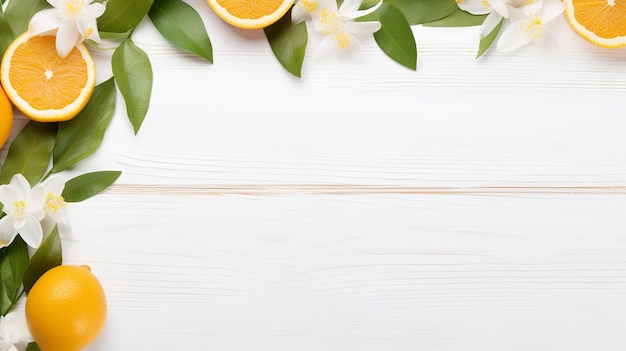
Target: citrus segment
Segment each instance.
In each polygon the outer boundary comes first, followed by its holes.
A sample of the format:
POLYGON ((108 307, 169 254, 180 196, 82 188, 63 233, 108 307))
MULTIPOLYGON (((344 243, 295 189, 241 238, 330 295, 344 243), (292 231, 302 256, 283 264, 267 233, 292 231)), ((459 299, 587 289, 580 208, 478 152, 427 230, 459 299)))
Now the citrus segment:
POLYGON ((42 351, 79 351, 92 342, 99 334, 104 324, 106 317, 106 298, 101 285, 98 280, 91 272, 88 266, 62 265, 50 269, 39 278, 28 293, 25 308, 27 324, 31 335, 42 351))
POLYGON ((8 138, 10 134, 12 128, 13 122, 13 112, 12 107, 9 100, 1 86, 0 87, 0 148, 4 145, 8 138))
POLYGON ((581 36, 592 43, 602 47, 613 48, 626 46, 626 0, 564 0, 565 12, 568 21, 572 28, 581 36))
POLYGON ((295 0, 207 0, 209 4, 217 15, 225 21, 234 26, 246 29, 253 29, 264 28, 276 22, 290 9, 295 0))
POLYGON ((10 100, 23 114, 32 119, 41 122, 65 121, 72 118, 80 112, 90 98, 95 86, 95 66, 87 48, 81 42, 65 58, 61 58, 56 51, 55 36, 35 36, 31 37, 26 32, 12 42, 5 52, 0 70, 0 79, 10 100))

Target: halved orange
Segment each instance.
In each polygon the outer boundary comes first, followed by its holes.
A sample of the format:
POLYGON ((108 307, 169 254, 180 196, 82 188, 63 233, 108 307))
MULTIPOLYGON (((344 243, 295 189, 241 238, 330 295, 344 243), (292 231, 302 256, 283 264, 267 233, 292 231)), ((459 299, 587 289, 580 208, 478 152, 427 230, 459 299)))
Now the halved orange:
POLYGON ((13 110, 10 102, 4 91, 0 85, 0 148, 4 145, 8 138, 12 129, 13 123, 13 110))
POLYGON ((90 98, 95 86, 95 64, 88 50, 84 44, 80 43, 70 52, 66 58, 61 58, 57 52, 55 42, 56 36, 34 36, 24 33, 13 41, 6 50, 0 68, 0 80, 9 98, 18 109, 26 116, 36 121, 43 122, 65 121, 71 119, 81 111, 90 98))
POLYGON ((234 26, 245 29, 255 29, 264 28, 276 22, 290 9, 295 0, 207 0, 209 4, 218 16, 228 23, 234 26))
POLYGON ((590 42, 601 47, 614 48, 626 46, 626 0, 564 0, 566 18, 573 29, 581 36, 590 42))

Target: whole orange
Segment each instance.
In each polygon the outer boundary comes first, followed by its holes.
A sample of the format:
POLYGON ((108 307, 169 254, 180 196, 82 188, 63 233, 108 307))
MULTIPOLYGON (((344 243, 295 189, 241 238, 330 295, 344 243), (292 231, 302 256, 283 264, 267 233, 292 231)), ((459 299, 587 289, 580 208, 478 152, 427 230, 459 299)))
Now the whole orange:
POLYGON ((41 276, 33 286, 27 296, 25 310, 28 327, 33 338, 42 351, 79 351, 89 344, 98 336, 105 322, 107 306, 103 288, 88 266, 62 265, 49 270, 41 276))
POLYGON ((2 86, 0 86, 0 148, 4 145, 8 138, 10 134, 12 128, 13 122, 13 111, 12 106, 2 86))

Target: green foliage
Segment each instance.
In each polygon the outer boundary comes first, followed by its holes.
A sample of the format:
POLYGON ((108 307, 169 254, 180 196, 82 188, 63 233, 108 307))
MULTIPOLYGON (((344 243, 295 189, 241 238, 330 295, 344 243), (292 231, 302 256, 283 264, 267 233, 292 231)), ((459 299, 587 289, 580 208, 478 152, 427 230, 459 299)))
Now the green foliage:
POLYGON ((28 248, 25 242, 19 236, 14 239, 10 246, 0 249, 0 313, 4 316, 9 312, 22 295, 21 287, 26 268, 29 262, 29 257, 28 248))
POLYGON ((125 101, 128 117, 134 129, 135 134, 138 132, 149 108, 153 79, 152 69, 148 55, 142 50, 134 44, 129 36, 114 52, 112 58, 112 69, 115 81, 125 101))
POLYGON ((395 5, 404 14, 410 25, 416 25, 436 21, 446 17, 458 10, 458 7, 455 0, 385 0, 386 5, 387 4, 395 5))
POLYGON ((13 175, 20 173, 33 185, 40 181, 49 166, 54 146, 57 133, 57 123, 42 123, 30 121, 20 132, 16 137, 10 147, 0 174, 0 184, 5 184, 9 183, 13 175))
POLYGON ((495 40, 501 28, 501 27, 504 20, 503 18, 498 24, 486 37, 482 38, 481 39, 479 43, 479 49, 476 58, 478 58, 483 55, 492 44, 495 40))
POLYGON ((386 54, 397 62, 415 71, 417 62, 417 49, 415 39, 409 23, 405 16, 396 6, 385 3, 383 3, 376 11, 359 19, 368 21, 373 20, 380 21, 381 25, 381 29, 373 34, 379 46, 386 54))
POLYGON ((29 342, 25 351, 40 351, 40 349, 37 344, 38 343, 32 342, 29 342))
POLYGON ((53 165, 50 173, 62 171, 72 166, 91 155, 98 149, 114 113, 116 96, 115 84, 113 78, 110 79, 100 84, 95 88, 91 98, 83 110, 75 117, 68 121, 60 123, 56 144, 53 151, 53 165))
POLYGON ((159 32, 170 44, 179 49, 202 57, 212 63, 213 59, 212 46, 203 22, 199 15, 191 6, 180 0, 155 0, 148 14, 150 19, 153 23, 159 32))
POLYGON ((302 22, 294 25, 291 20, 291 9, 278 21, 272 25, 264 29, 265 34, 272 50, 275 56, 286 70, 297 77, 301 77, 301 71, 305 55, 308 38, 306 23, 302 22))
POLYGON ((11 29, 13 39, 26 31, 31 18, 34 14, 43 9, 50 6, 46 0, 18 0, 16 1, 10 1, 7 6, 5 13, 6 20, 11 29))
POLYGON ((52 268, 62 264, 62 244, 56 226, 35 252, 31 258, 27 266, 23 275, 23 282, 24 290, 27 294, 38 279, 47 271, 52 268))
POLYGON ((108 0, 106 3, 106 9, 104 14, 97 19, 98 29, 103 32, 120 33, 125 33, 134 30, 141 21, 148 13, 153 3, 153 0, 108 0))
POLYGON ((435 21, 422 24, 425 26, 432 27, 457 27, 474 26, 482 24, 487 15, 474 15, 460 9, 458 9, 445 17, 435 21))
POLYGON ((88 173, 75 177, 66 182, 62 195, 66 202, 70 203, 73 202, 79 202, 84 200, 97 194, 108 187, 116 181, 122 173, 118 171, 100 171, 96 172, 88 173))

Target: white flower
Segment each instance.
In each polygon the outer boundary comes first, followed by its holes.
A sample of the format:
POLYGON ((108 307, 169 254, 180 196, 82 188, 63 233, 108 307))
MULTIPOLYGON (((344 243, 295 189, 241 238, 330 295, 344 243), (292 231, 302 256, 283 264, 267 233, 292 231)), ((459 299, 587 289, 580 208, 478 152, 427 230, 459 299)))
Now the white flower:
POLYGON ((356 61, 360 60, 361 46, 355 35, 372 34, 380 29, 381 25, 379 21, 357 22, 352 20, 366 15, 376 10, 382 3, 382 1, 375 6, 366 10, 358 10, 363 0, 345 0, 338 11, 335 0, 319 0, 319 8, 316 12, 310 13, 315 29, 325 35, 325 38, 321 40, 317 47, 315 55, 319 58, 333 52, 338 52, 346 54, 352 60, 356 61))
POLYGON ((509 7, 516 8, 521 8, 530 4, 539 2, 541 0, 456 0, 458 7, 463 10, 475 15, 481 15, 488 14, 480 28, 480 37, 481 39, 489 35, 503 19, 509 18, 509 7))
POLYGON ((99 42, 100 40, 97 25, 96 18, 102 15, 105 10, 105 4, 97 3, 93 3, 94 0, 47 0, 54 8, 45 9, 38 12, 33 16, 29 24, 29 32, 33 35, 47 34, 56 30, 56 47, 58 52, 61 57, 66 57, 76 45, 86 39, 90 39, 99 42))
POLYGON ((298 0, 294 6, 293 6, 291 14, 293 23, 298 23, 311 18, 312 14, 317 12, 320 6, 319 2, 316 0, 298 0))
POLYGON ((5 316, 0 317, 0 351, 18 351, 18 346, 22 346, 27 343, 33 341, 33 339, 28 330, 25 316, 23 312, 18 312, 14 311, 9 313, 5 316))
POLYGON ((45 233, 50 233, 55 225, 57 226, 61 237, 67 237, 71 235, 71 227, 69 226, 68 217, 66 211, 67 204, 62 196, 62 192, 65 186, 63 178, 53 176, 35 187, 41 187, 44 195, 43 212, 45 217, 41 221, 45 233))
POLYGON ((42 238, 42 229, 40 221, 44 216, 43 206, 44 202, 44 193, 43 188, 39 187, 31 189, 30 185, 23 175, 18 174, 13 176, 9 184, 0 186, 0 202, 3 206, 3 211, 7 214, 0 221, 0 247, 8 246, 14 239, 18 233, 29 246, 36 248, 40 245, 42 238))
POLYGON ((523 10, 512 8, 509 9, 511 23, 502 34, 497 44, 498 50, 505 52, 512 51, 531 43, 535 43, 540 51, 541 54, 547 57, 553 56, 558 49, 555 37, 546 25, 564 12, 564 6, 560 0, 545 0, 541 3, 537 3, 527 6, 523 10))

